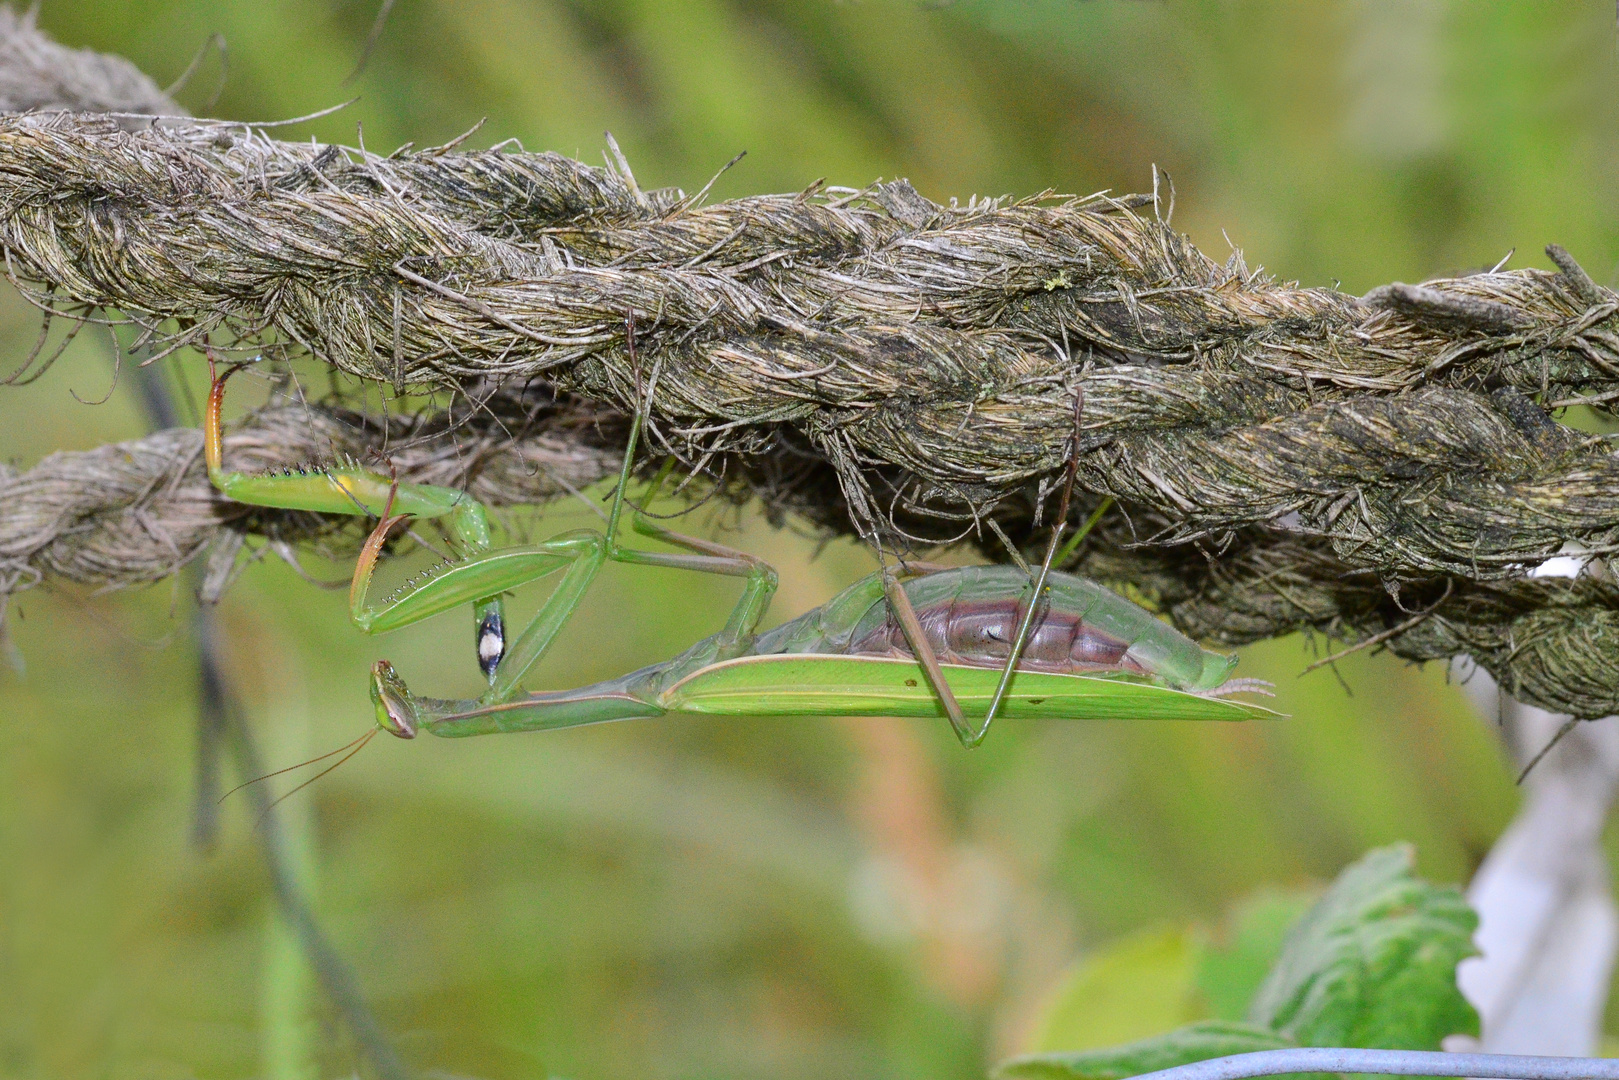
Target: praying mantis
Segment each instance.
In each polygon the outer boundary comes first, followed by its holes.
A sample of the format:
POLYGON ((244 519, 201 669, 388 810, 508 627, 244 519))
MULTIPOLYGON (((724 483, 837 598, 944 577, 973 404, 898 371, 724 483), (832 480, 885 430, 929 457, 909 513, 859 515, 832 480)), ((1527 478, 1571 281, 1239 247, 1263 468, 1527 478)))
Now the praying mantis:
POLYGON ((386 659, 373 667, 371 691, 379 729, 409 740, 424 730, 441 737, 542 730, 679 713, 737 716, 862 715, 947 718, 964 747, 979 745, 997 715, 1035 718, 1237 720, 1278 714, 1227 695, 1268 690, 1266 682, 1229 679, 1237 658, 1207 651, 1148 612, 1096 583, 1051 568, 1074 484, 1073 460, 1045 559, 1038 570, 1005 566, 944 567, 912 563, 880 570, 855 583, 822 606, 764 633, 757 630, 778 584, 775 569, 753 555, 667 529, 644 512, 675 464, 668 461, 629 516, 632 531, 680 550, 652 551, 626 546, 619 536, 644 419, 636 413, 605 528, 567 531, 535 545, 493 549, 486 510, 463 491, 401 482, 358 464, 253 476, 224 469, 221 412, 226 382, 236 366, 219 375, 210 352, 211 387, 205 420, 205 457, 211 483, 232 500, 261 506, 378 518, 357 559, 350 592, 351 618, 366 633, 388 632, 468 604, 473 606, 478 660, 489 689, 477 699, 439 699, 415 695, 386 659), (609 561, 742 577, 743 592, 722 629, 673 659, 574 690, 525 692, 521 682, 557 639, 601 568, 609 561), (445 518, 465 557, 373 606, 367 601, 371 578, 386 539, 398 525, 414 518, 445 518), (514 588, 559 572, 562 577, 522 633, 508 643, 502 596, 514 588))

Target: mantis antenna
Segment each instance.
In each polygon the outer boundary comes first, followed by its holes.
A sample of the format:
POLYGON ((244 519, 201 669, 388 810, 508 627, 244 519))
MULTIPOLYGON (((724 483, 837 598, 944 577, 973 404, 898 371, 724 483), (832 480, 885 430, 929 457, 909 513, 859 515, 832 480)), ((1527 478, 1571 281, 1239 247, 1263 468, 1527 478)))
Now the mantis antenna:
POLYGON ((282 802, 330 773, 361 751, 381 729, 373 727, 347 744, 299 763, 266 773, 236 785, 219 798, 218 802, 222 803, 231 795, 247 787, 338 755, 343 755, 339 760, 267 804, 258 816, 257 823, 261 824, 273 809, 282 802))
POLYGON ((375 727, 343 748, 348 752, 331 765, 322 770, 314 776, 304 781, 271 802, 260 814, 259 821, 262 822, 265 816, 279 804, 332 772, 361 751, 381 729, 375 727))
POLYGON ((274 770, 238 784, 227 791, 216 801, 221 804, 234 793, 265 780, 293 771, 337 755, 367 741, 378 730, 374 728, 365 732, 354 740, 335 749, 293 765, 274 770))

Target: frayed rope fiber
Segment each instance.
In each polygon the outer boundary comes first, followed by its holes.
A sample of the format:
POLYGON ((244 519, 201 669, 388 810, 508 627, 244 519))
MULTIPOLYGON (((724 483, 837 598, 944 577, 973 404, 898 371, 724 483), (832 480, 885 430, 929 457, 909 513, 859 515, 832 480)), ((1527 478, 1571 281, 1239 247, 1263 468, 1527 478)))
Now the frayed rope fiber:
MULTIPOLYGON (((204 341, 240 355, 311 355, 357 377, 402 387, 540 381, 616 417, 645 404, 654 441, 732 487, 836 530, 942 539, 994 518, 1025 539, 1072 449, 1074 396, 1084 393, 1079 479, 1089 498, 1117 497, 1136 530, 1117 535, 1111 564, 1088 544, 1078 564, 1106 580, 1140 576, 1181 625, 1230 642, 1311 626, 1364 639, 1403 626, 1388 645, 1416 659, 1469 651, 1525 699, 1584 716, 1619 710, 1619 673, 1525 660, 1562 649, 1581 666, 1619 653, 1612 588, 1599 581, 1524 580, 1526 570, 1572 541, 1601 556, 1619 543, 1619 464, 1608 442, 1555 424, 1548 409, 1619 400, 1619 300, 1553 247, 1558 272, 1508 271, 1375 290, 1365 297, 1280 284, 1247 268, 1239 254, 1217 264, 1158 218, 1153 197, 984 201, 939 207, 903 183, 705 204, 674 191, 642 192, 625 167, 598 170, 553 154, 439 149, 390 155, 275 141, 244 125, 172 122, 133 132, 91 115, 0 117, 0 240, 7 272, 36 302, 74 318, 112 307, 147 327, 141 344, 159 353, 204 341)), ((66 577, 113 582, 116 558, 66 577)), ((595 476, 612 452, 592 427, 595 476)), ((31 573, 59 572, 30 556, 31 573)))

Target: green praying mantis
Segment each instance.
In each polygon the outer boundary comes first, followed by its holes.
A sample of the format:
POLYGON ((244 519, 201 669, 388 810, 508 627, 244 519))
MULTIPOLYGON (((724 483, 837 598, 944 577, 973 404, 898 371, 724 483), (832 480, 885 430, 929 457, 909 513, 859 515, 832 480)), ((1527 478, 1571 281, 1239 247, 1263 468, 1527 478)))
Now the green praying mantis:
POLYGON ((671 458, 629 515, 632 530, 679 550, 647 551, 619 541, 643 418, 637 411, 604 530, 574 529, 533 545, 493 549, 486 510, 463 491, 402 482, 356 464, 255 476, 224 469, 221 410, 226 382, 237 366, 218 374, 210 352, 211 387, 205 421, 205 452, 209 479, 228 498, 253 505, 378 518, 357 559, 350 592, 351 619, 365 633, 384 633, 471 603, 478 659, 489 689, 475 700, 416 696, 386 659, 375 663, 371 688, 378 727, 406 740, 425 730, 441 737, 542 730, 676 713, 739 716, 856 715, 947 718, 964 747, 977 746, 998 715, 1035 718, 1237 720, 1278 714, 1228 695, 1269 690, 1267 682, 1229 679, 1237 658, 1207 651, 1137 605, 1089 580, 1051 569, 1075 480, 1073 457, 1044 562, 1040 567, 885 565, 818 608, 765 633, 757 630, 778 584, 769 564, 745 552, 674 532, 645 514, 674 464, 671 458), (743 592, 722 629, 674 658, 604 682, 570 690, 525 692, 522 681, 553 645, 606 561, 739 576, 743 592), (392 531, 411 518, 444 518, 464 551, 461 560, 373 605, 367 595, 380 552, 392 531), (524 631, 507 643, 503 594, 559 571, 562 577, 524 631))

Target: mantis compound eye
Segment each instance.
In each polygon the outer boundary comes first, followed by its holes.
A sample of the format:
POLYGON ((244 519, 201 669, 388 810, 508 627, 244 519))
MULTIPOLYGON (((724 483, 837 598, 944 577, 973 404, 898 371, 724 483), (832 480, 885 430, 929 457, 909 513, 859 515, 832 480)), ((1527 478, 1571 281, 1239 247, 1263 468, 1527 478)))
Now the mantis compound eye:
POLYGON ((391 734, 404 739, 414 738, 418 730, 418 714, 413 696, 387 660, 380 660, 374 665, 371 692, 379 727, 391 734))

